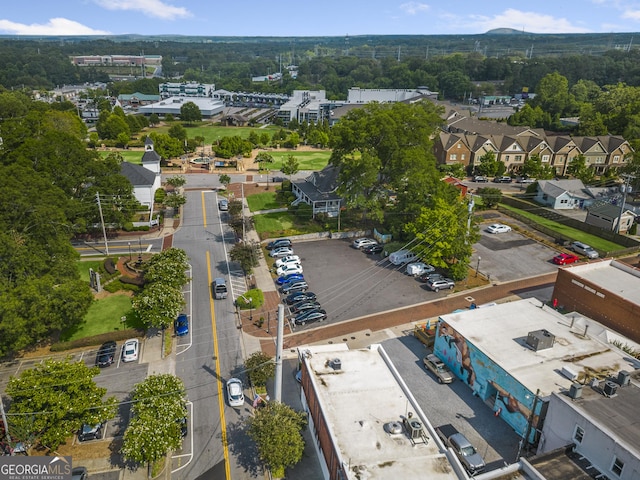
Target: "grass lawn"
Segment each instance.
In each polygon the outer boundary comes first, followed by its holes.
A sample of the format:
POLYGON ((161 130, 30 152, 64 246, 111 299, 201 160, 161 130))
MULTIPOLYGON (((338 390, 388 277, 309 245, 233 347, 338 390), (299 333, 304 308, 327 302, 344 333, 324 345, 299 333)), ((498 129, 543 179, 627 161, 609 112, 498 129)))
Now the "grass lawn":
POLYGON ((506 209, 515 212, 536 222, 537 223, 564 235, 565 236, 586 243, 598 251, 610 252, 626 248, 625 247, 599 237, 568 226, 522 210, 514 208, 504 204, 500 204, 506 209))
MULTIPOLYGON (((185 125, 180 122, 173 122, 184 126, 187 132, 188 138, 193 138, 197 136, 203 136, 206 144, 211 144, 215 142, 220 138, 224 137, 239 136, 243 138, 248 138, 249 134, 254 131, 259 135, 267 133, 271 139, 275 132, 279 131, 281 127, 273 126, 268 126, 263 128, 255 127, 227 127, 215 125, 205 122, 191 126, 185 125)), ((167 133, 171 125, 156 127, 146 130, 144 134, 154 131, 158 133, 167 133)))
POLYGON ((315 222, 299 222, 295 216, 288 212, 280 212, 257 215, 253 216, 255 227, 261 239, 304 234, 324 231, 323 226, 315 222))
POLYGON ((283 206, 276 201, 276 192, 266 192, 264 193, 260 193, 247 196, 246 198, 249 208, 251 212, 262 210, 266 210, 271 209, 280 208, 283 206))
POLYGON ((77 270, 79 271, 81 280, 85 282, 89 283, 90 279, 89 274, 89 269, 93 269, 94 271, 98 271, 102 264, 103 265, 104 261, 100 260, 94 260, 90 261, 80 261, 76 262, 77 270))
POLYGON ((110 332, 117 330, 132 328, 142 328, 142 325, 133 311, 131 305, 131 297, 123 294, 114 294, 93 302, 85 318, 85 322, 77 329, 71 332, 64 334, 62 340, 69 341, 110 332), (121 320, 121 316, 127 316, 127 320, 123 326, 121 320))
POLYGON ((101 150, 97 152, 104 158, 113 153, 117 153, 121 155, 125 161, 135 164, 141 164, 142 157, 145 152, 141 150, 137 151, 127 150, 121 150, 117 149, 119 150, 103 151, 101 150))
POLYGON ((268 151, 274 157, 274 162, 271 166, 273 170, 280 170, 284 161, 286 160, 289 155, 293 155, 298 160, 299 166, 299 170, 310 170, 315 171, 322 170, 328 163, 331 154, 331 150, 317 150, 307 151, 288 150, 284 151, 268 151))

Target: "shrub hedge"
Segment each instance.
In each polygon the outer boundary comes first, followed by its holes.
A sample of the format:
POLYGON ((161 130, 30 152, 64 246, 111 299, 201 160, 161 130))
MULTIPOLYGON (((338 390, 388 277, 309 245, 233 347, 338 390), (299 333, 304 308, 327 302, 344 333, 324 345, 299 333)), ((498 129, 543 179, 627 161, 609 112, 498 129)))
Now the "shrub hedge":
POLYGON ((145 332, 139 329, 128 329, 126 330, 120 330, 106 333, 90 337, 83 338, 67 342, 57 342, 51 345, 50 350, 53 352, 59 352, 84 347, 101 345, 103 343, 110 340, 117 341, 122 341, 131 338, 143 336, 145 332))

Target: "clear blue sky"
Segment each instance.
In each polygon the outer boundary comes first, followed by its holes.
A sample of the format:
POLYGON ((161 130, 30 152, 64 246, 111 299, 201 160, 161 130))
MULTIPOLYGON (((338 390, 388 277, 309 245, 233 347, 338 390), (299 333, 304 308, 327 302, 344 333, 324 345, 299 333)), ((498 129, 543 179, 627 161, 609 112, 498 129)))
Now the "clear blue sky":
POLYGON ((434 0, 416 1, 394 0, 328 0, 312 2, 300 0, 99 0, 3 0, 0 12, 0 34, 27 35, 177 34, 207 36, 323 36, 413 34, 479 34, 495 28, 511 28, 536 33, 585 33, 640 32, 640 0, 543 0, 518 2, 502 0, 434 0))

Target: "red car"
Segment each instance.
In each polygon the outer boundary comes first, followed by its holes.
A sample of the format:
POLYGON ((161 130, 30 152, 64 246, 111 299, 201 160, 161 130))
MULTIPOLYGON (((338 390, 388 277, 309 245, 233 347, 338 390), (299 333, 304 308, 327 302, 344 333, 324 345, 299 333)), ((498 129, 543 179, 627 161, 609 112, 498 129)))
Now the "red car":
POLYGON ((575 255, 571 254, 564 253, 560 253, 552 259, 555 264, 561 265, 570 264, 578 261, 579 257, 575 255))

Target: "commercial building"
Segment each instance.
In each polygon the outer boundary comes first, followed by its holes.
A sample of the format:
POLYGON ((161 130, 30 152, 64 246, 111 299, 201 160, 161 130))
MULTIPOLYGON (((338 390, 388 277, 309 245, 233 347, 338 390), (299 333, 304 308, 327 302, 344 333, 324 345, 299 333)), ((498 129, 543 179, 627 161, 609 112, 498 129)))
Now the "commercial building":
POLYGON ((538 444, 552 394, 569 391, 576 383, 583 384, 617 375, 621 370, 634 371, 639 362, 617 347, 628 342, 625 337, 578 313, 563 314, 535 299, 525 299, 484 308, 457 312, 441 316, 438 321, 434 346, 434 353, 494 411, 495 416, 502 418, 525 440, 524 449, 538 444))
POLYGON ((640 269, 610 258, 597 261, 559 268, 553 294, 555 301, 566 310, 573 310, 578 311, 628 338, 634 342, 640 343, 640 269))
POLYGON ((181 106, 188 102, 191 102, 197 105, 200 110, 203 117, 211 117, 224 111, 224 103, 216 99, 204 97, 186 97, 180 96, 167 98, 157 102, 139 107, 138 112, 147 115, 153 114, 162 115, 171 114, 179 118, 181 106))
POLYGON ((468 478, 456 457, 444 448, 424 414, 381 346, 375 345, 359 350, 348 350, 346 345, 313 346, 299 349, 301 365, 301 400, 308 417, 309 426, 325 479, 333 480, 430 478, 430 480, 468 478))
POLYGON ((164 99, 175 96, 182 97, 213 97, 213 93, 215 90, 215 84, 204 84, 196 82, 166 82, 159 85, 159 91, 160 97, 164 99))

